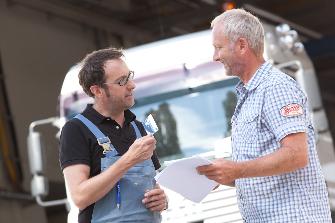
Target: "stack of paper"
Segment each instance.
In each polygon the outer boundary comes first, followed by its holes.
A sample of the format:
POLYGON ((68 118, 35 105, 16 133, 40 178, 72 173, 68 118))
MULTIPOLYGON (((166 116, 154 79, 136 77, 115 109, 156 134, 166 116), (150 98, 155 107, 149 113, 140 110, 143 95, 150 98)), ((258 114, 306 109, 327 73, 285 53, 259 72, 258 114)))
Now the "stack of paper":
POLYGON ((184 197, 194 202, 199 202, 206 197, 205 196, 209 194, 218 183, 214 181, 210 180, 204 175, 199 175, 196 169, 198 166, 211 164, 211 161, 199 156, 193 156, 195 157, 186 158, 175 161, 168 165, 164 170, 157 174, 155 178, 158 183, 180 194, 184 197))

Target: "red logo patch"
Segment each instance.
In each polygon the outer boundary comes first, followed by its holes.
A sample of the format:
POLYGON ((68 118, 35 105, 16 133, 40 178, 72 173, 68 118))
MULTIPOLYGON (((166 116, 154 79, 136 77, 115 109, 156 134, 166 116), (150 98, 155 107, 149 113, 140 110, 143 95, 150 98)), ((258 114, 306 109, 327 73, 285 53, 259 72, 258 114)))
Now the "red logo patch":
POLYGON ((282 108, 281 107, 280 114, 285 117, 289 117, 298 116, 303 114, 303 109, 301 105, 297 104, 291 104, 287 105, 282 108))

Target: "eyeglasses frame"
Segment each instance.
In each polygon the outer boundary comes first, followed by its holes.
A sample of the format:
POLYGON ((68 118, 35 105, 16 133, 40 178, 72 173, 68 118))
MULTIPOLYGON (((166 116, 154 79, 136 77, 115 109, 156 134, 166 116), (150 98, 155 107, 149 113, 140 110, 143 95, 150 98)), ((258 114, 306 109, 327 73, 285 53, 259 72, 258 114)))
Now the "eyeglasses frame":
POLYGON ((129 82, 127 81, 132 80, 134 79, 134 75, 135 75, 134 71, 129 71, 129 72, 126 78, 124 78, 124 77, 119 80, 120 81, 114 82, 107 82, 103 83, 103 85, 116 84, 118 84, 120 86, 124 86, 129 82))

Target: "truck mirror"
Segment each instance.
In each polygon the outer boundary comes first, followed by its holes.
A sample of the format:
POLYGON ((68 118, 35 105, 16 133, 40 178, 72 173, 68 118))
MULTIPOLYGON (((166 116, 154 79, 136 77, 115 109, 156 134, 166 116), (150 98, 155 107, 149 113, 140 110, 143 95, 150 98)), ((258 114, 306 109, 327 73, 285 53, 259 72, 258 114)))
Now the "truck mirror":
POLYGON ((31 186, 31 194, 35 197, 36 201, 39 205, 44 207, 60 205, 67 205, 68 202, 66 198, 57 200, 44 201, 41 197, 48 195, 49 189, 47 177, 43 176, 43 163, 44 158, 42 148, 43 150, 41 139, 41 134, 35 131, 34 128, 41 125, 48 124, 54 124, 60 118, 55 117, 51 117, 51 118, 39 120, 32 122, 29 127, 29 131, 27 139, 28 158, 29 160, 30 171, 32 175, 31 186))
POLYGON ((38 175, 34 175, 31 181, 31 192, 32 196, 36 197, 39 196, 46 196, 48 193, 48 184, 47 179, 43 176, 38 175))
POLYGON ((32 175, 38 174, 42 174, 43 170, 43 162, 42 151, 41 138, 41 134, 37 132, 31 131, 30 131, 27 139, 28 151, 28 157, 29 161, 30 171, 32 175))

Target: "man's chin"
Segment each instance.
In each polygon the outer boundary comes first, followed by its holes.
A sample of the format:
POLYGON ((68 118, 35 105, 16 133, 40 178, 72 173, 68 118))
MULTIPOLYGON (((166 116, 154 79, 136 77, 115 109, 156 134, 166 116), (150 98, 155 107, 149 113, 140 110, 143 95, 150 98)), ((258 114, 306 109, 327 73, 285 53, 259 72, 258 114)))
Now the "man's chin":
POLYGON ((229 76, 234 76, 234 75, 229 68, 229 70, 226 69, 225 72, 226 75, 229 76))
POLYGON ((126 109, 129 109, 134 106, 135 102, 134 99, 131 103, 127 103, 126 107, 128 108, 126 109))

